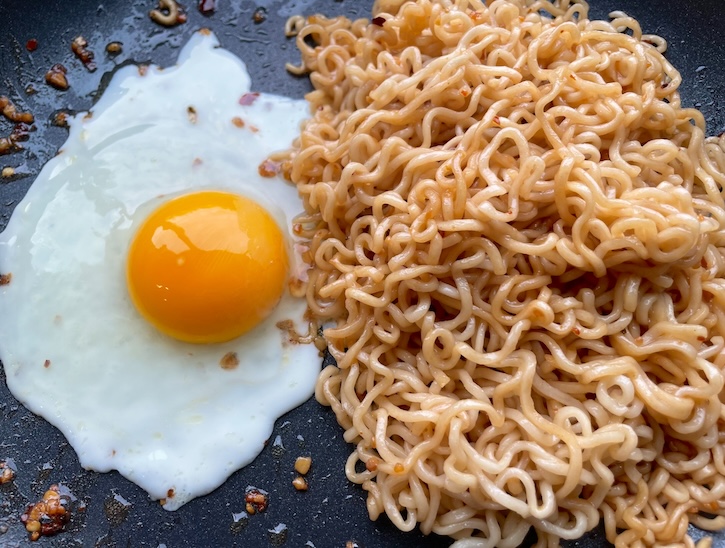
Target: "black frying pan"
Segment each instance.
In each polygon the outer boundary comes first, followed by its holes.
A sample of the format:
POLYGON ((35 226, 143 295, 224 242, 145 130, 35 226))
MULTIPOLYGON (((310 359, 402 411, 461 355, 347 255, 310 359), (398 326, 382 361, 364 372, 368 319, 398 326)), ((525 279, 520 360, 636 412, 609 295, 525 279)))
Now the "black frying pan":
MULTIPOLYGON (((38 541, 37 546, 212 546, 344 547, 349 540, 364 548, 432 548, 451 544, 447 538, 400 532, 384 518, 370 523, 365 506, 365 492, 345 479, 344 463, 350 451, 331 411, 312 400, 278 420, 269 445, 251 465, 233 475, 222 487, 170 514, 139 489, 116 473, 101 474, 82 470, 73 450, 58 431, 23 408, 9 393, 0 371, 0 460, 11 457, 18 467, 16 479, 0 488, 0 546, 30 546, 19 517, 28 502, 35 502, 52 483, 64 482, 86 508, 75 511, 65 533, 38 541), (270 504, 266 512, 235 522, 234 515, 244 511, 244 491, 250 485, 269 491, 270 504), (310 454, 314 460, 307 493, 297 492, 292 485, 294 459, 301 454, 310 454), (271 531, 281 523, 287 526, 280 535, 271 531), (283 449, 271 442, 279 435, 283 449)), ((0 231, 4 228, 15 205, 23 196, 38 171, 65 140, 66 130, 49 124, 58 109, 87 110, 116 65, 133 61, 171 65, 191 33, 202 26, 214 29, 224 46, 246 61, 256 90, 299 97, 310 87, 306 79, 289 76, 283 63, 299 59, 292 40, 284 38, 283 27, 286 16, 296 13, 344 14, 351 18, 368 16, 372 0, 255 0, 217 0, 217 13, 204 18, 189 1, 187 24, 164 30, 146 16, 155 0, 82 0, 66 1, 0 0, 0 95, 9 95, 20 107, 34 112, 37 127, 24 151, 0 157, 0 168, 13 165, 18 173, 13 179, 0 179, 0 231), (82 34, 95 54, 98 69, 90 74, 70 52, 70 40, 82 34), (46 69, 58 62, 69 68, 70 91, 60 93, 43 82, 46 69), (105 44, 115 40, 123 42, 123 53, 112 59, 105 52, 105 44), (37 50, 31 54, 25 47, 30 39, 38 40, 37 50), (254 23, 253 12, 262 7, 262 22, 254 23), (38 92, 31 95, 25 92, 29 84, 38 92)), ((645 32, 663 35, 670 44, 668 57, 683 74, 682 94, 686 105, 699 107, 705 114, 710 135, 725 131, 725 40, 725 5, 722 0, 591 0, 593 17, 604 18, 610 10, 621 9, 638 18, 645 32)), ((606 546, 600 529, 571 546, 606 546)), ((10 132, 12 125, 0 119, 0 137, 10 132)), ((718 534, 714 544, 725 547, 725 535, 718 534)))

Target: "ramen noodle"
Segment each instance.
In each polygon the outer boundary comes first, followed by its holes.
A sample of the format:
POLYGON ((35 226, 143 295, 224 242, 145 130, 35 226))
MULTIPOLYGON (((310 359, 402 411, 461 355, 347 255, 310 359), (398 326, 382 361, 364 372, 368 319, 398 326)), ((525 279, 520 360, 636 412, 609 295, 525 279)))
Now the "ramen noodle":
POLYGON ((383 0, 376 5, 372 21, 313 16, 294 24, 303 64, 290 69, 309 73, 314 90, 307 95, 314 114, 292 149, 282 156, 284 173, 297 185, 307 210, 295 227, 307 243, 308 277, 305 291, 313 319, 328 326, 323 333, 337 365, 324 368, 317 386, 316 399, 331 407, 354 449, 346 464, 347 477, 367 491, 367 509, 372 520, 384 514, 401 530, 419 529, 456 538, 455 546, 518 547, 532 527, 541 547, 580 537, 603 521, 607 539, 617 546, 694 545, 688 524, 712 531, 725 527, 725 411, 723 389, 725 358, 725 138, 706 138, 702 113, 682 106, 678 90, 682 77, 664 57, 665 40, 643 34, 636 20, 616 11, 608 22, 589 20, 585 2, 530 0, 423 0, 405 3, 383 0))

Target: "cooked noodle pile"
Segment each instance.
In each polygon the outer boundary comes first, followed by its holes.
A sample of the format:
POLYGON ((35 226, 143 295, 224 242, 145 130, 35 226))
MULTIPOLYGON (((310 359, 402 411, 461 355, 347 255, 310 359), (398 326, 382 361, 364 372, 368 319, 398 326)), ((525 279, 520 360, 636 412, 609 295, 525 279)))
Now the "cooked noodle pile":
POLYGON ((459 546, 517 547, 533 526, 543 547, 580 536, 603 520, 608 540, 619 546, 695 545, 687 533, 688 523, 709 530, 725 528, 725 210, 725 138, 706 138, 702 113, 679 104, 680 74, 663 58, 664 40, 642 34, 637 21, 617 12, 610 22, 588 20, 584 2, 533 0, 420 0, 414 3, 380 3, 372 22, 310 16, 296 39, 315 90, 308 95, 314 114, 283 164, 307 206, 297 228, 309 242, 307 296, 313 317, 335 324, 323 332, 337 365, 324 369, 317 387, 317 400, 331 406, 355 449, 346 465, 347 476, 366 490, 372 520, 385 513, 398 528, 452 536, 459 546))

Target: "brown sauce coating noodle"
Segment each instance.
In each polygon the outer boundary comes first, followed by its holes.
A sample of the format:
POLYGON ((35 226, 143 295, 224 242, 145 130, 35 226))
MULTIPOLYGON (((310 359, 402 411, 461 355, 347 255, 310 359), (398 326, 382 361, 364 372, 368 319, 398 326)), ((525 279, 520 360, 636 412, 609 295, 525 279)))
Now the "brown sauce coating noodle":
POLYGON ((725 356, 725 138, 706 138, 702 113, 682 107, 677 90, 681 77, 663 56, 664 40, 643 35, 637 21, 617 11, 610 22, 588 20, 585 2, 532 0, 380 2, 374 23, 316 16, 299 31, 297 43, 315 89, 307 96, 314 114, 282 165, 304 199, 306 214, 297 219, 311 249, 307 298, 314 318, 336 322, 323 333, 339 366, 325 368, 317 384, 317 400, 332 407, 349 443, 357 444, 346 465, 347 476, 368 491, 367 507, 372 520, 384 513, 401 530, 419 528, 458 539, 456 546, 518 547, 531 526, 537 530, 540 546, 556 546, 560 539, 578 538, 603 520, 608 539, 617 546, 696 545, 686 532, 689 522, 707 530, 725 527, 725 409, 723 395, 725 356))

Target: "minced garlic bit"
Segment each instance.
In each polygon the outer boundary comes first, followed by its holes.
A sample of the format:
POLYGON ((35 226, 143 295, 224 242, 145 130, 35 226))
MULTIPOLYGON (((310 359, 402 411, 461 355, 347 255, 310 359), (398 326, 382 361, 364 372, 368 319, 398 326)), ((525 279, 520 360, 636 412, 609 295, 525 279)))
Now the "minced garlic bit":
POLYGON ((301 456, 296 459, 294 467, 297 472, 302 475, 306 475, 309 471, 311 466, 312 461, 311 457, 307 456, 301 456))
POLYGON ((70 87, 66 75, 68 70, 61 64, 55 64, 49 69, 45 75, 46 83, 59 90, 64 91, 70 87))
POLYGON ((305 478, 301 476, 297 476, 292 482, 292 483, 296 490, 301 491, 307 491, 308 489, 308 484, 305 478))

